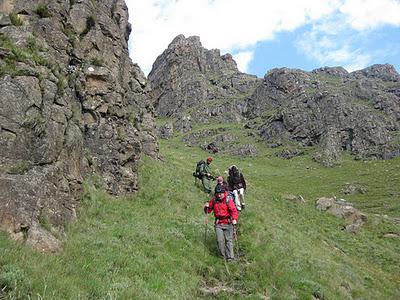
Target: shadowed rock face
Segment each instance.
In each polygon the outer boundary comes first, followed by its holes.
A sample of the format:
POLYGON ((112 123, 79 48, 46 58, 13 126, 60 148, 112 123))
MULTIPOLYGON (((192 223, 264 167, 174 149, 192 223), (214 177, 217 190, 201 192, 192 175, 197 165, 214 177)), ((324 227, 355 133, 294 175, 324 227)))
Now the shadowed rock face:
POLYGON ((113 195, 123 195, 135 192, 138 188, 137 182, 138 162, 143 152, 155 158, 158 152, 152 108, 147 81, 138 66, 133 64, 128 56, 127 41, 131 29, 129 24, 127 7, 123 0, 94 1, 89 0, 73 1, 52 1, 4 0, 0 6, 0 170, 0 229, 7 231, 16 239, 21 239, 43 251, 56 251, 60 249, 60 241, 53 236, 62 234, 63 225, 75 219, 77 206, 82 192, 82 182, 88 175, 96 175, 106 190, 113 195))

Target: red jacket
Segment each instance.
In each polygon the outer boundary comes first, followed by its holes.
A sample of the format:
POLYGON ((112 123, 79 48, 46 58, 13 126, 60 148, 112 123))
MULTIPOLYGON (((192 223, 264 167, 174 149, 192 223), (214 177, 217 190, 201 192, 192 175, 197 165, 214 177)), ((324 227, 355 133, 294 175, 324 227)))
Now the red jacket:
POLYGON ((214 211, 214 215, 216 219, 215 223, 218 224, 226 224, 231 223, 232 220, 237 220, 238 218, 238 213, 232 197, 231 198, 227 204, 226 201, 226 197, 228 196, 228 192, 225 192, 224 195, 223 199, 221 201, 217 201, 217 197, 214 195, 209 202, 209 206, 206 211, 207 213, 211 213, 211 211, 214 211))

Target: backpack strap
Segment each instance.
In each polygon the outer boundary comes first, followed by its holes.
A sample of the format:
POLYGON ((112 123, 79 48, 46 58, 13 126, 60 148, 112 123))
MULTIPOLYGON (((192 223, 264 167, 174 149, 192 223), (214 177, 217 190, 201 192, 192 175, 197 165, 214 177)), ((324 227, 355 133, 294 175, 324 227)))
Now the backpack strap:
POLYGON ((230 199, 231 201, 231 198, 233 202, 234 200, 232 199, 234 199, 231 193, 232 192, 228 192, 228 194, 226 198, 226 205, 228 205, 230 199))

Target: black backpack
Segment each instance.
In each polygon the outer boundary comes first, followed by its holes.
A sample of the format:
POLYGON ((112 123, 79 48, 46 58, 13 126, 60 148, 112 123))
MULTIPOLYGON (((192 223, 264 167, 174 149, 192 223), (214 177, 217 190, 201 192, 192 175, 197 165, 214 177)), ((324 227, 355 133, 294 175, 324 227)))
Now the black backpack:
POLYGON ((205 161, 204 160, 200 160, 196 165, 196 168, 194 173, 193 171, 193 176, 200 179, 202 178, 202 174, 205 163, 205 161))
POLYGON ((233 171, 235 170, 229 170, 229 178, 231 183, 236 184, 240 183, 241 181, 241 174, 239 170, 233 171))

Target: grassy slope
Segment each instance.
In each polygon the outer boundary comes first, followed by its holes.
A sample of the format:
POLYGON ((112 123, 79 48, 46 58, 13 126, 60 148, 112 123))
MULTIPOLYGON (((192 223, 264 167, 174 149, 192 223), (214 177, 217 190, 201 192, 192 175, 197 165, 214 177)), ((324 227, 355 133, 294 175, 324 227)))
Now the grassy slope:
POLYGON ((227 265, 216 255, 215 237, 209 216, 206 248, 204 242, 205 227, 202 206, 207 197, 193 184, 192 170, 196 162, 208 154, 194 148, 188 150, 177 139, 161 143, 161 152, 166 161, 160 162, 144 158, 141 167, 141 191, 133 198, 115 199, 89 187, 81 208, 78 222, 68 226, 64 252, 56 255, 43 255, 14 243, 0 233, 0 285, 7 285, 9 298, 26 298, 29 293, 33 298, 56 299, 185 299, 208 297, 200 290, 206 285, 227 290, 216 295, 217 299, 262 299, 266 296, 272 299, 310 299, 314 297, 326 299, 398 299, 400 295, 400 238, 383 238, 385 232, 400 232, 399 226, 376 214, 383 214, 399 217, 400 206, 399 202, 400 188, 399 172, 400 160, 362 162, 345 158, 341 167, 326 169, 311 161, 307 155, 290 160, 279 160, 263 149, 257 159, 240 159, 218 155, 212 165, 222 173, 233 162, 242 169, 249 184, 246 210, 241 214, 239 244, 243 256, 235 263, 227 265), (369 215, 369 221, 357 235, 341 230, 345 222, 315 209, 315 198, 334 195, 347 199, 369 215), (344 196, 340 191, 346 182, 367 186, 368 193, 344 196), (306 199, 306 203, 296 203, 283 199, 285 194, 300 194, 306 199))

